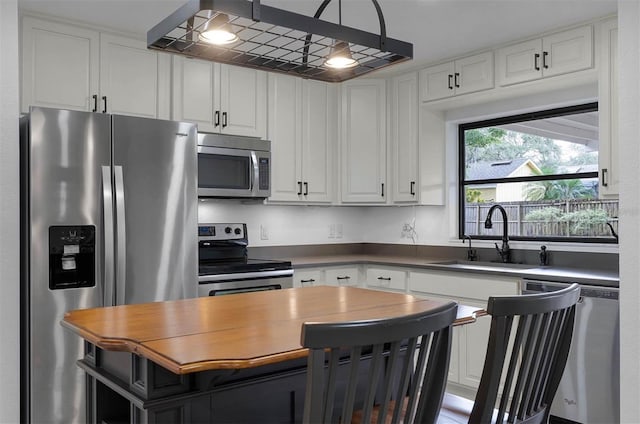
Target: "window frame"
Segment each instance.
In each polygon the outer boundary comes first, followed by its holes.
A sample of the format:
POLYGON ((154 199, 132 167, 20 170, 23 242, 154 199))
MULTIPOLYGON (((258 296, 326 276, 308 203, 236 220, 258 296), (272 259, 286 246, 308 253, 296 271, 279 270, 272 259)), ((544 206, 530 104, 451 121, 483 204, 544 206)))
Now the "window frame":
MULTIPOLYGON (((474 180, 465 180, 466 160, 465 131, 469 130, 515 123, 587 112, 598 111, 598 102, 591 102, 582 104, 501 117, 487 120, 458 124, 458 238, 462 240, 465 236, 480 240, 500 240, 501 236, 487 235, 465 235, 465 226, 466 187, 470 185, 494 183, 511 183, 537 181, 560 180, 595 178, 600 182, 600 171, 586 172, 571 174, 560 174, 474 180)), ((611 239, 588 237, 565 237, 555 236, 545 237, 513 236, 509 235, 509 240, 524 241, 538 241, 584 243, 617 243, 613 236, 611 239)))

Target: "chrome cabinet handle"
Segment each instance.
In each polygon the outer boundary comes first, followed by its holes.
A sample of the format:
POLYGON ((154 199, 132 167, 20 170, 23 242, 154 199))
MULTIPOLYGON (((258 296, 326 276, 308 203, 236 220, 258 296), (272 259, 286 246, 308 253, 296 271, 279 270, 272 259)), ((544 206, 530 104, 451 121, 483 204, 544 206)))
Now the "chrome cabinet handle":
POLYGON ((126 276, 126 224, 125 201, 125 197, 123 177, 123 170, 122 166, 114 166, 115 178, 116 234, 116 280, 115 291, 116 305, 125 305, 126 276))
MULTIPOLYGON (((103 302, 104 306, 115 306, 114 279, 114 235, 113 200, 112 191, 111 170, 111 166, 102 166, 103 213, 103 229, 104 265, 103 274, 104 278, 103 283, 104 287, 103 292, 103 302)), ((93 97, 97 100, 97 96, 93 97)))

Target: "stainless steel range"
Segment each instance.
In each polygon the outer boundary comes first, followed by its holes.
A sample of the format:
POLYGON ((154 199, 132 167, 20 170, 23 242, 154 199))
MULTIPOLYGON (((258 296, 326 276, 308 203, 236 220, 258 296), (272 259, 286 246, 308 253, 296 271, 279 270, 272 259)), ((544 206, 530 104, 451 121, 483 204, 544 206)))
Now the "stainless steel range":
POLYGON ((216 296, 255 291, 273 290, 293 287, 293 269, 290 261, 259 259, 248 258, 248 240, 246 223, 219 223, 215 224, 200 224, 198 228, 199 248, 199 275, 198 296, 216 296))

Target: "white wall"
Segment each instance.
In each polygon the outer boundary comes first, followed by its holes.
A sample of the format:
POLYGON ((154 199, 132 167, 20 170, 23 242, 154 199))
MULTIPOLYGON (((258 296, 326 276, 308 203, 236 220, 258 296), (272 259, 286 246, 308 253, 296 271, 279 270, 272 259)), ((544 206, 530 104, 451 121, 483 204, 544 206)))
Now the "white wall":
POLYGON ((620 276, 621 370, 621 423, 640 423, 640 415, 640 325, 640 262, 638 258, 640 251, 640 190, 638 186, 638 163, 640 163, 640 144, 637 139, 640 134, 640 86, 638 79, 640 72, 640 3, 636 0, 620 0, 618 4, 619 22, 619 107, 620 223, 620 276))
POLYGON ((18 131, 19 98, 18 93, 18 23, 17 0, 0 0, 0 224, 0 338, 1 342, 0 357, 0 423, 19 423, 19 267, 19 239, 18 226, 19 208, 18 131))

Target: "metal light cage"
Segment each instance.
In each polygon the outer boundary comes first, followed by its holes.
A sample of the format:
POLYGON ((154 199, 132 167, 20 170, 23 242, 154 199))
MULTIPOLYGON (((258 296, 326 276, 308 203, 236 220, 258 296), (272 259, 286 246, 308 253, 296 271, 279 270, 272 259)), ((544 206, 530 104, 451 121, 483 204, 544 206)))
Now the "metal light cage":
POLYGON ((376 0, 372 0, 380 21, 381 34, 375 34, 318 19, 331 0, 324 0, 314 18, 259 4, 260 0, 191 0, 147 32, 147 48, 223 63, 294 75, 306 78, 331 82, 339 82, 363 75, 386 66, 412 59, 413 44, 386 37, 386 30, 381 10, 376 0), (220 12, 229 15, 229 23, 239 38, 238 42, 223 46, 213 45, 200 40, 199 35, 208 21, 214 19, 220 12), (358 60, 358 66, 346 69, 334 69, 327 67, 324 63, 335 40, 348 42, 354 59, 358 60))

